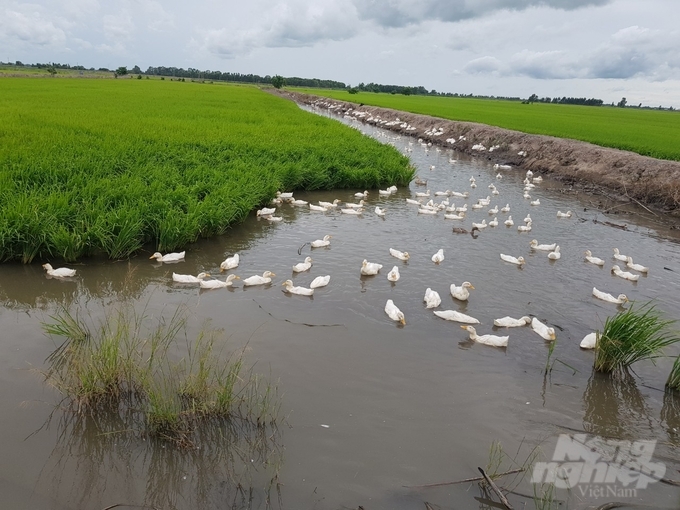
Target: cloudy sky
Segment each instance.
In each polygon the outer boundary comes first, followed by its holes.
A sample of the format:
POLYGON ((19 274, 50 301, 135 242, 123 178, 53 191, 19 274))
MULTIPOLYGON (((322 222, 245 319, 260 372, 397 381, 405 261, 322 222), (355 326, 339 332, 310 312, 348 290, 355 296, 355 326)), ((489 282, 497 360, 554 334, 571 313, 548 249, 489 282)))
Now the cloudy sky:
POLYGON ((680 106, 680 0, 251 0, 247 1, 221 0, 39 0, 31 1, 0 0, 0 61, 46 62, 53 61, 94 67, 171 66, 248 73, 333 79, 354 85, 363 82, 421 86, 439 91, 507 96, 583 96, 618 102, 624 95, 630 104, 680 106))

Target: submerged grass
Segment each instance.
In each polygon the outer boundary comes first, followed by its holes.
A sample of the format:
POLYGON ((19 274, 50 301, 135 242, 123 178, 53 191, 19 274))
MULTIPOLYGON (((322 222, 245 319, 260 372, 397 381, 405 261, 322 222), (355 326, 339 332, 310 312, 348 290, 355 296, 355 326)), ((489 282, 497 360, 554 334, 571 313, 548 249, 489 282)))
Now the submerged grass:
POLYGON ((66 338, 48 359, 47 380, 65 395, 71 409, 77 413, 94 414, 124 409, 123 415, 138 415, 125 428, 134 429, 144 423, 144 429, 136 431, 169 440, 183 446, 194 445, 196 432, 203 424, 235 419, 251 423, 255 426, 275 425, 279 404, 276 388, 245 367, 242 354, 234 354, 226 359, 214 350, 217 333, 204 328, 193 338, 187 337, 187 315, 179 309, 171 317, 154 319, 126 304, 108 313, 101 321, 88 320, 80 314, 61 310, 42 326, 48 334, 66 338), (186 340, 181 346, 177 340, 182 337, 186 340), (178 348, 184 355, 177 355, 178 348))
POLYGON ((395 150, 333 120, 302 111, 295 104, 252 87, 148 80, 44 80, 9 78, 0 80, 0 223, 0 261, 17 260, 27 263, 36 258, 58 257, 70 261, 102 251, 112 258, 125 258, 150 242, 160 251, 179 249, 199 238, 221 234, 232 224, 243 220, 252 209, 268 201, 277 190, 352 188, 364 189, 409 182, 413 174, 408 159, 395 150))
POLYGON ((427 96, 408 96, 383 93, 362 92, 357 95, 349 95, 347 91, 319 89, 296 89, 303 92, 335 99, 394 109, 452 120, 482 123, 532 134, 541 134, 584 141, 603 146, 632 151, 644 155, 662 159, 680 160, 680 146, 676 143, 680 136, 680 116, 679 112, 628 108, 596 107, 539 103, 523 104, 519 101, 427 96))
POLYGON ((594 366, 596 371, 608 373, 623 371, 635 362, 648 359, 653 360, 663 355, 663 349, 680 341, 680 337, 668 330, 676 321, 663 319, 661 313, 652 305, 648 303, 638 308, 632 306, 626 310, 620 312, 606 320, 597 345, 594 366))

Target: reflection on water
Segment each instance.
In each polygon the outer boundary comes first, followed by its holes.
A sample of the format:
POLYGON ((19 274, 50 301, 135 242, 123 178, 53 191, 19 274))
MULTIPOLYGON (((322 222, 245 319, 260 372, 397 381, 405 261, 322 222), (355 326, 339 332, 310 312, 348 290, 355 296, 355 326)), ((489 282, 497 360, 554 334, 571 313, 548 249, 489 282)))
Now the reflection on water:
POLYGON ((591 434, 603 437, 625 439, 638 439, 642 437, 647 437, 654 432, 654 422, 652 418, 653 413, 639 389, 635 379, 629 372, 625 371, 616 377, 598 372, 593 372, 588 382, 583 396, 584 410, 584 430, 591 434))
POLYGON ((120 412, 72 413, 56 409, 42 428, 46 431, 56 427, 57 440, 38 480, 38 484, 49 484, 54 495, 73 504, 74 508, 103 508, 113 501, 121 504, 138 501, 149 507, 168 509, 189 508, 253 508, 274 506, 280 503, 280 485, 278 477, 282 462, 282 448, 278 428, 260 427, 246 421, 234 420, 209 423, 196 432, 196 441, 200 446, 189 449, 176 448, 164 441, 141 437, 130 432, 130 422, 143 419, 140 413, 131 412, 133 416, 125 416, 120 412))

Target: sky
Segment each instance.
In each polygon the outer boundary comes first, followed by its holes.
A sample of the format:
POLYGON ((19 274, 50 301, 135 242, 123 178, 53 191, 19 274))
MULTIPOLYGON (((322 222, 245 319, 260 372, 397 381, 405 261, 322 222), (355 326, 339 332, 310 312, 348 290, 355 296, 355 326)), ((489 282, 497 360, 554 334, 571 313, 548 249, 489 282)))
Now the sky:
POLYGON ((242 0, 36 0, 32 2, 0 0, 0 61, 57 62, 100 68, 166 66, 338 80, 350 85, 371 82, 424 87, 430 90, 463 94, 527 97, 534 93, 541 97, 596 97, 610 104, 626 97, 629 104, 680 108, 680 0, 242 0))

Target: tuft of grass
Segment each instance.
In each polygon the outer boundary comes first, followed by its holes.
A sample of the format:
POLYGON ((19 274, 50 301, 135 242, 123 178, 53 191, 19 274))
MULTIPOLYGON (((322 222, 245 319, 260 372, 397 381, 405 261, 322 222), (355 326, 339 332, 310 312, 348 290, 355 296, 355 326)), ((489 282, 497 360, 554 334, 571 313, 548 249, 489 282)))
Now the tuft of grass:
POLYGON ((596 371, 608 373, 624 371, 634 363, 643 360, 652 360, 663 355, 663 349, 680 341, 680 337, 672 333, 669 328, 676 321, 663 319, 661 313, 652 305, 648 303, 638 308, 632 307, 606 319, 597 347, 594 367, 596 371))
POLYGON ((118 412, 131 420, 124 428, 171 441, 180 446, 193 446, 203 426, 220 425, 233 420, 249 423, 256 427, 275 425, 280 404, 276 387, 245 367, 241 352, 226 358, 215 351, 216 332, 202 328, 194 338, 188 336, 186 311, 179 308, 169 317, 159 317, 151 327, 152 318, 135 310, 131 305, 125 304, 110 311, 99 321, 89 320, 80 313, 63 309, 51 317, 51 321, 43 324, 44 332, 65 339, 49 358, 45 379, 65 395, 71 409, 77 413, 90 414, 118 412), (187 340, 182 346, 177 340, 182 337, 187 340), (184 352, 177 359, 177 350, 184 352))
POLYGON ((680 356, 677 356, 675 360, 672 368, 666 383, 666 387, 676 391, 680 391, 680 356))

